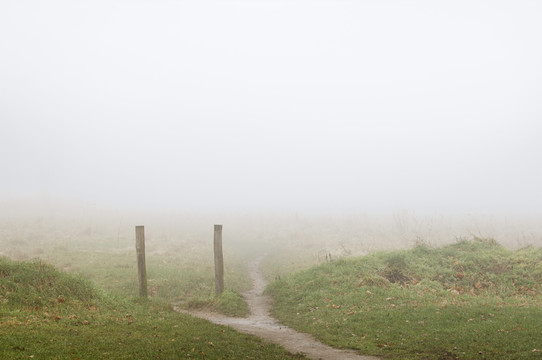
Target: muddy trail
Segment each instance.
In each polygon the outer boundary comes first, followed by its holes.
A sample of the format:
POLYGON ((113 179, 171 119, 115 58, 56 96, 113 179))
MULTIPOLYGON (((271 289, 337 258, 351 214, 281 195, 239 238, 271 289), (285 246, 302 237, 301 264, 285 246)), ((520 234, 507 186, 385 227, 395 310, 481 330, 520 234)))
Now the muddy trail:
POLYGON ((253 285, 252 289, 245 293, 243 295, 250 309, 250 317, 243 318, 228 317, 219 313, 197 310, 187 310, 176 308, 176 310, 193 316, 205 319, 214 323, 231 327, 241 332, 257 336, 267 341, 281 345, 291 353, 301 353, 311 359, 330 360, 342 359, 347 360, 376 360, 376 357, 359 355, 354 350, 345 350, 333 348, 318 341, 308 334, 301 333, 280 323, 269 314, 272 303, 272 299, 268 296, 262 295, 267 283, 259 267, 263 255, 249 263, 248 269, 253 285))

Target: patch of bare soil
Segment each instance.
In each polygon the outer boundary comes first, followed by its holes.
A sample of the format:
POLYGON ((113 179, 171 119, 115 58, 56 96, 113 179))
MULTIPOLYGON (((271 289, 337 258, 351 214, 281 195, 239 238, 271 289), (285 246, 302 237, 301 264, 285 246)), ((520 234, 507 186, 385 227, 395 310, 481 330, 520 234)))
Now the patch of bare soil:
POLYGON ((250 317, 243 318, 228 317, 219 313, 197 310, 185 310, 177 307, 175 310, 194 316, 208 320, 214 323, 231 327, 241 332, 257 336, 267 341, 281 345, 291 353, 302 353, 311 359, 328 360, 342 359, 347 360, 377 360, 375 357, 359 355, 354 351, 333 348, 316 340, 310 335, 298 332, 280 323, 268 314, 272 304, 272 299, 268 296, 262 295, 267 283, 259 268, 263 256, 252 261, 249 265, 249 272, 254 287, 243 295, 250 309, 250 317))

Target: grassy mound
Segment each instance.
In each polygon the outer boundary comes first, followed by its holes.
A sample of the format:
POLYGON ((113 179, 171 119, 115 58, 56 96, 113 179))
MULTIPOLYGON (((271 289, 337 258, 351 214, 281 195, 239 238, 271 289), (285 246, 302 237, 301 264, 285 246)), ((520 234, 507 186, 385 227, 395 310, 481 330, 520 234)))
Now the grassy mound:
POLYGON ((226 290, 217 298, 215 306, 221 313, 232 316, 245 317, 249 314, 248 306, 242 297, 237 293, 230 290, 226 290))
POLYGON ((95 290, 87 281, 59 271, 41 262, 15 262, 0 258, 0 359, 184 359, 188 358, 205 359, 274 359, 301 358, 287 353, 280 347, 264 343, 256 338, 238 333, 228 328, 216 326, 208 322, 174 312, 171 308, 153 301, 129 300, 110 297, 95 290))
POLYGON ((230 290, 225 290, 223 293, 213 298, 207 299, 193 299, 181 305, 189 309, 210 310, 219 312, 225 315, 237 317, 245 317, 249 315, 249 307, 240 294, 230 290))
POLYGON ((4 258, 0 258, 0 300, 10 308, 24 308, 28 307, 39 308, 54 306, 66 302, 77 302, 90 306, 98 299, 98 295, 92 286, 89 281, 58 271, 52 266, 39 261, 25 262, 15 262, 4 258))
POLYGON ((531 359, 542 358, 540 338, 542 325, 539 320, 542 316, 542 249, 527 248, 517 251, 507 250, 492 240, 474 239, 435 249, 421 246, 409 250, 376 253, 365 257, 338 261, 321 265, 272 283, 267 291, 275 297, 274 314, 288 325, 313 334, 322 341, 340 347, 358 349, 364 353, 399 359, 531 359))

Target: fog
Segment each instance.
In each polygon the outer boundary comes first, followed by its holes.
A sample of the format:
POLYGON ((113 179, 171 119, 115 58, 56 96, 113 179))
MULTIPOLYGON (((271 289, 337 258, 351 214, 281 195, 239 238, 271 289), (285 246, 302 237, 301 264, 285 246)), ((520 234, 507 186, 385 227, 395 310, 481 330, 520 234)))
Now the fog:
POLYGON ((44 215, 63 202, 78 204, 78 210, 105 207, 120 214, 125 210, 193 213, 356 214, 466 214, 538 216, 542 213, 542 65, 542 3, 538 1, 282 1, 34 1, 4 0, 0 5, 0 194, 4 218, 35 203, 44 215))

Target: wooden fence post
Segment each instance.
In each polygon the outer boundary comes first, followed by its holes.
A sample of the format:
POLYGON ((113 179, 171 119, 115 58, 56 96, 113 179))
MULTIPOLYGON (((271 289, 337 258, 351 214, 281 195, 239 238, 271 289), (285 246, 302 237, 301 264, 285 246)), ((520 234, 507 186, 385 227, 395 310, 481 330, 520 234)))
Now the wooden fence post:
POLYGON ((136 248, 138 268, 139 293, 139 295, 143 297, 147 297, 147 280, 145 258, 145 243, 144 226, 136 226, 136 248))
POLYGON ((215 273, 215 291, 216 295, 221 294, 224 290, 224 265, 223 261, 222 240, 222 225, 214 225, 214 251, 215 273))

